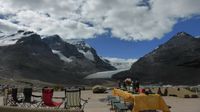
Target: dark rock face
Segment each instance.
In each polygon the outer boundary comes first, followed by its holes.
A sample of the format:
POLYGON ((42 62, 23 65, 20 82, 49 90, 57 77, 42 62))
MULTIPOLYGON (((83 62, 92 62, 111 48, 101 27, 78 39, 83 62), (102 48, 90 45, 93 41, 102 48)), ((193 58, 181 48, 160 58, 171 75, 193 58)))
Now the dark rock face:
POLYGON ((51 81, 54 76, 55 78, 54 82, 55 81, 56 83, 59 79, 60 75, 65 73, 59 72, 62 71, 62 65, 63 65, 59 58, 54 54, 52 52, 48 45, 43 42, 42 41, 39 35, 38 35, 34 33, 33 34, 26 36, 23 37, 16 42, 16 44, 8 46, 1 46, 0 48, 0 52, 1 60, 0 58, 1 68, 2 66, 0 73, 7 75, 4 77, 13 78, 25 78, 36 79, 44 81, 51 81))
MULTIPOLYGON (((164 44, 159 46, 159 47, 146 55, 138 60, 137 62, 133 64, 129 72, 128 71, 130 77, 137 78, 141 80, 143 82, 158 83, 171 84, 187 84, 191 85, 198 84, 200 83, 200 40, 199 38, 195 38, 192 36, 184 32, 180 32, 164 44)), ((114 76, 114 78, 121 78, 123 77, 119 74, 114 76)))
POLYGON ((81 50, 85 52, 91 52, 93 54, 94 60, 90 60, 95 64, 95 66, 101 70, 102 71, 112 70, 116 70, 116 68, 110 65, 110 63, 103 60, 98 56, 96 50, 93 48, 89 46, 87 46, 87 45, 84 41, 80 41, 75 44, 75 45, 79 51, 80 50, 81 50))
MULTIPOLYGON (((79 68, 79 70, 86 71, 94 72, 99 71, 111 70, 116 69, 108 63, 107 63, 100 59, 95 50, 96 49, 94 49, 86 44, 84 41, 76 41, 75 43, 71 44, 63 40, 57 35, 52 35, 54 36, 49 36, 43 39, 44 42, 49 45, 49 46, 52 50, 56 50, 61 52, 62 54, 68 58, 73 58, 73 61, 70 63, 72 67, 73 66, 79 68), (94 59, 94 60, 87 59, 87 57, 81 52, 87 53, 88 51, 92 53, 90 54, 93 55, 94 59), (82 50, 82 52, 78 51, 81 50, 82 50)), ((67 64, 66 62, 65 64, 67 64)))
POLYGON ((51 49, 61 51, 61 53, 62 53, 67 57, 73 56, 77 58, 84 58, 84 55, 79 52, 78 51, 76 47, 77 46, 75 46, 63 41, 58 35, 52 35, 54 36, 50 36, 48 37, 43 39, 43 41, 47 44, 48 44, 51 49))

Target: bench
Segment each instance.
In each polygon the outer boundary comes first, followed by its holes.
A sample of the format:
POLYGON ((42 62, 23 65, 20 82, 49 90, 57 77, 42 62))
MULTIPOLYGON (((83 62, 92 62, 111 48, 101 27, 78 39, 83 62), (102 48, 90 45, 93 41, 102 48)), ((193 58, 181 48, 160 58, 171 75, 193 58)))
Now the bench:
POLYGON ((129 109, 128 108, 124 103, 114 103, 114 108, 116 111, 117 112, 125 112, 129 109))

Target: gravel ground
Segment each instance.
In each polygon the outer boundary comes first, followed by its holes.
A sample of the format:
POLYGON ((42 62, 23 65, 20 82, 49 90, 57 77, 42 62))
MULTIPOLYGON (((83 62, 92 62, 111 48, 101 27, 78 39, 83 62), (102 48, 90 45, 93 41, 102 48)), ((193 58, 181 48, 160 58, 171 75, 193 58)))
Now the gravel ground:
MULTIPOLYGON (((173 108, 171 108, 171 112, 200 112, 200 98, 192 98, 188 99, 184 98, 170 97, 164 97, 164 99, 168 105, 169 105, 173 108)), ((82 91, 82 98, 84 99, 88 99, 89 97, 89 100, 85 107, 85 112, 110 112, 110 107, 105 100, 106 96, 112 94, 109 92, 105 94, 93 94, 91 90, 86 90, 88 91, 82 91)), ((54 96, 64 96, 64 92, 56 92, 55 91, 54 96)), ((0 105, 3 105, 3 97, 0 97, 0 105)), ((37 94, 41 94, 39 93, 34 93, 37 94)))

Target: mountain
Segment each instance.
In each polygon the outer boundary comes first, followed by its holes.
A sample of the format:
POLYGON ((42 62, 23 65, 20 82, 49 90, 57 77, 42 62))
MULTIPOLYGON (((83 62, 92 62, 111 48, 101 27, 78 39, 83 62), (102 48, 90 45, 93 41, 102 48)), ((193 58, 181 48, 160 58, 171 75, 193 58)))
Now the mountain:
POLYGON ((116 68, 111 65, 103 60, 97 55, 96 50, 87 44, 82 40, 65 40, 61 39, 58 35, 52 35, 54 36, 49 36, 42 39, 46 44, 48 44, 51 49, 52 49, 53 53, 57 54, 61 57, 62 54, 65 58, 66 56, 67 63, 71 63, 70 64, 72 67, 73 65, 80 70, 94 72, 100 71, 115 70, 116 68), (69 62, 70 60, 72 62, 69 62), (68 57, 68 61, 67 59, 68 57))
POLYGON ((200 38, 196 38, 184 32, 179 32, 181 33, 178 33, 165 43, 161 45, 157 48, 151 52, 147 54, 134 63, 129 71, 126 71, 122 73, 117 74, 112 78, 122 79, 120 78, 130 77, 135 78, 141 80, 141 82, 155 83, 172 84, 187 84, 191 85, 198 84, 200 83, 200 38), (125 76, 121 75, 123 74, 127 74, 125 76))
POLYGON ((64 41, 57 35, 50 36, 46 36, 43 38, 39 35, 33 32, 20 30, 16 33, 9 35, 2 35, 0 38, 0 77, 10 79, 22 79, 20 78, 39 80, 47 82, 71 84, 83 83, 82 79, 89 74, 105 70, 111 70, 116 69, 109 64, 104 62, 105 66, 98 66, 94 60, 94 62, 86 58, 83 53, 79 52, 77 46, 71 44, 64 41))
POLYGON ((91 61, 95 64, 97 68, 101 69, 101 71, 114 70, 115 70, 117 69, 113 66, 111 64, 100 57, 98 55, 96 51, 96 50, 86 43, 84 42, 86 41, 80 40, 67 40, 67 42, 71 43, 71 44, 76 46, 79 52, 83 54, 85 57, 86 58, 91 61))

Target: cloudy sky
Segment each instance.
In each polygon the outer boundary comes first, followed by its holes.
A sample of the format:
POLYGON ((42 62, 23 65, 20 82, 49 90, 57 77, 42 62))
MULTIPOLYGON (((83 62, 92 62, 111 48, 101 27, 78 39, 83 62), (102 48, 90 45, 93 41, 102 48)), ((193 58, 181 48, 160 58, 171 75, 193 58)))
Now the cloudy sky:
POLYGON ((193 35, 200 35, 199 27, 200 25, 199 21, 200 9, 200 0, 0 0, 0 31, 6 33, 14 32, 20 29, 31 30, 43 35, 48 35, 57 34, 66 39, 87 39, 87 42, 97 49, 100 54, 107 57, 134 58, 140 57, 168 39, 174 34, 179 31, 187 31, 193 35))

